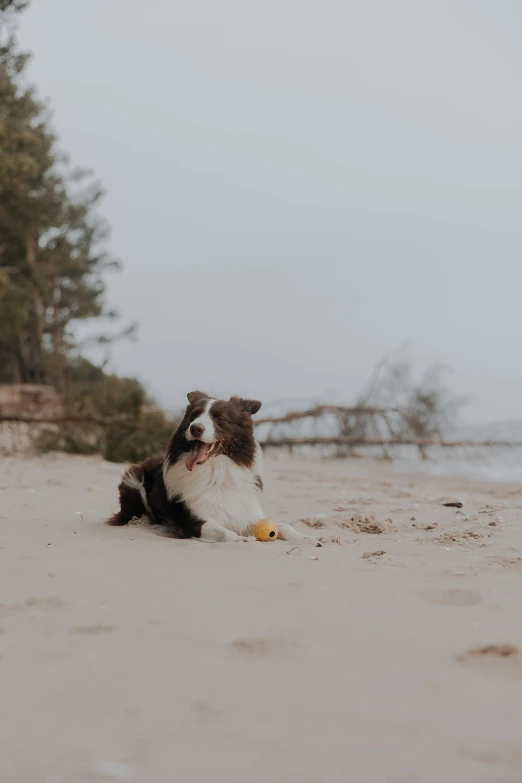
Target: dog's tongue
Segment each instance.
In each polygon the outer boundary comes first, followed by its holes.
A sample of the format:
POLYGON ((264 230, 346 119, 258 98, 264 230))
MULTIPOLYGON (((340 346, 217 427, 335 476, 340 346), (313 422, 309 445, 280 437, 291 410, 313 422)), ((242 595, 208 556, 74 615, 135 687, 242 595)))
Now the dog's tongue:
POLYGON ((200 442, 196 442, 185 462, 187 470, 191 472, 197 464, 202 464, 207 461, 210 445, 200 442))

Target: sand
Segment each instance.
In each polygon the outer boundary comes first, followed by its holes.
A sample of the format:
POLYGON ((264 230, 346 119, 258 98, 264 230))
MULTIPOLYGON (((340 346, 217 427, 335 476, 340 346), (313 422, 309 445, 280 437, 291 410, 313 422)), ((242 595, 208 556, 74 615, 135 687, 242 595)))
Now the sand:
POLYGON ((306 531, 308 525, 324 535, 324 545, 293 548, 284 542, 213 545, 167 539, 139 525, 108 529, 102 521, 116 506, 116 489, 122 468, 94 457, 3 458, 0 470, 0 780, 4 783, 99 783, 103 781, 273 783, 519 783, 522 779, 522 490, 517 486, 396 474, 392 464, 367 461, 267 460, 265 512, 306 531), (441 505, 454 500, 463 502, 462 510, 441 505))

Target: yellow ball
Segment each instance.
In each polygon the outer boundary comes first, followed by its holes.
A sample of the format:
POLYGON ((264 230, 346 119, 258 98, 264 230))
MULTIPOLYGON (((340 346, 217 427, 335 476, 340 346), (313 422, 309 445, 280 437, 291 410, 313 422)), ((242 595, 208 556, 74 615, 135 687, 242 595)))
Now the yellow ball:
POLYGON ((254 525, 253 530, 255 536, 258 541, 272 541, 278 538, 278 528, 275 522, 270 518, 260 520, 254 525))

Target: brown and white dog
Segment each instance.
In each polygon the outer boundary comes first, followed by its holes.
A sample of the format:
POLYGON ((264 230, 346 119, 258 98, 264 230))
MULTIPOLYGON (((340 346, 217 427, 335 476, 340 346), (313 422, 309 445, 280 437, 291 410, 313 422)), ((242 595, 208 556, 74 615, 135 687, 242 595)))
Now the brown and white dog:
MULTIPOLYGON (((255 438, 253 416, 261 407, 261 402, 235 397, 225 400, 217 400, 197 390, 186 395, 189 401, 184 417, 169 443, 166 454, 148 458, 144 462, 128 467, 119 486, 120 511, 108 520, 109 525, 124 525, 136 517, 149 516, 154 524, 162 525, 169 534, 178 538, 196 538, 208 542, 245 540, 252 537, 252 525, 264 517, 261 505, 262 483, 262 451, 255 438)), ((299 533, 287 524, 279 524, 279 537, 287 541, 295 541, 310 538, 299 533)))

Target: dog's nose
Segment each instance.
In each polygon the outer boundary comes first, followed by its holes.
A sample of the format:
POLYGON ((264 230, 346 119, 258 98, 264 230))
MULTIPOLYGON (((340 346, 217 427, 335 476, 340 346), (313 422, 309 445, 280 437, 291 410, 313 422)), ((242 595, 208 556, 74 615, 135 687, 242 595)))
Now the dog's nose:
POLYGON ((192 423, 190 427, 190 433, 196 438, 200 438, 203 434, 205 429, 203 425, 198 423, 192 423))

